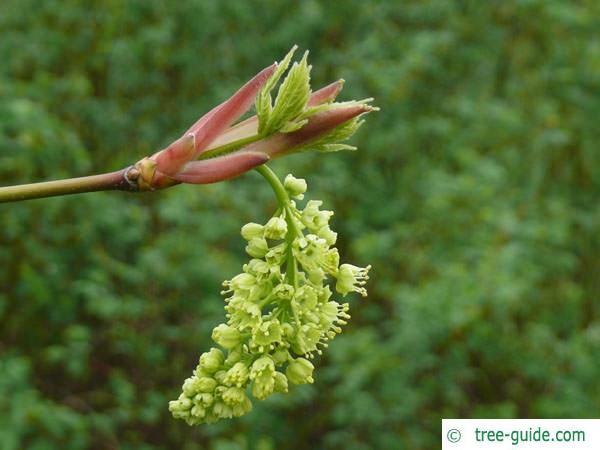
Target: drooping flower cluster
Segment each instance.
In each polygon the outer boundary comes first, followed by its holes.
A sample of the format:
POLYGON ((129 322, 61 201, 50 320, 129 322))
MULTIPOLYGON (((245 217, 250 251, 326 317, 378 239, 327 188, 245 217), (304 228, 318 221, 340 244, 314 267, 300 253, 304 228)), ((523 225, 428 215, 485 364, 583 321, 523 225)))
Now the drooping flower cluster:
POLYGON ((252 259, 243 266, 243 272, 224 283, 225 287, 227 322, 214 327, 212 338, 220 348, 215 347, 202 354, 193 375, 184 382, 181 396, 168 405, 174 417, 183 419, 189 424, 211 423, 223 418, 239 417, 251 410, 252 404, 249 395, 261 401, 275 392, 288 392, 288 384, 304 384, 313 382, 313 365, 311 361, 339 333, 349 318, 347 303, 340 303, 334 299, 330 283, 341 296, 354 291, 366 297, 365 285, 370 267, 362 268, 347 264, 339 265, 339 254, 334 245, 338 236, 329 226, 332 211, 321 210, 322 201, 309 200, 302 210, 290 197, 301 200, 306 190, 306 181, 288 175, 282 185, 272 172, 265 168, 263 174, 272 184, 279 200, 279 211, 264 224, 249 223, 241 229, 242 236, 247 242, 246 252, 252 259))

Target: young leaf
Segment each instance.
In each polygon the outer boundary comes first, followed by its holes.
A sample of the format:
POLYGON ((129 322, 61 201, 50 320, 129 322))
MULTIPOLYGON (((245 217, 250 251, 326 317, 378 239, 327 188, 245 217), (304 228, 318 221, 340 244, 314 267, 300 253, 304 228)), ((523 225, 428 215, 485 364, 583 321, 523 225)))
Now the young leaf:
POLYGON ((271 91, 277 83, 283 74, 287 69, 297 48, 295 44, 281 62, 279 62, 277 68, 273 74, 265 84, 257 96, 255 105, 259 124, 258 131, 260 134, 264 134, 264 130, 269 120, 273 109, 271 91))
POLYGON ((279 131, 287 123, 292 121, 303 112, 310 97, 310 67, 307 63, 308 52, 306 52, 300 62, 294 63, 288 74, 279 88, 274 107, 265 127, 265 132, 268 134, 279 131))

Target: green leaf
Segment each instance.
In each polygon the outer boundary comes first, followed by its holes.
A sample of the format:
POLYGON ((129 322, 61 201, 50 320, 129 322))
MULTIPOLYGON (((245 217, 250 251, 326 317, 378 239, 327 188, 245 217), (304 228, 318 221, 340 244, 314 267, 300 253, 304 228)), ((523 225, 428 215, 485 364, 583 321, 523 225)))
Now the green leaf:
POLYGON ((284 124, 293 120, 303 112, 310 96, 310 67, 307 63, 308 51, 304 53, 300 62, 294 63, 288 74, 279 89, 274 108, 265 128, 265 132, 268 134, 280 131, 284 124))
POLYGON ((324 152, 331 152, 343 150, 355 150, 355 147, 340 143, 350 138, 360 127, 364 121, 357 117, 356 117, 340 125, 329 132, 318 137, 296 149, 296 151, 303 151, 312 150, 324 152))
POLYGON ((346 144, 325 144, 316 150, 323 152, 327 152, 348 151, 353 151, 357 150, 357 147, 355 146, 350 145, 346 144))
POLYGON ((305 119, 303 120, 296 120, 288 122, 282 126, 279 130, 279 131, 283 133, 287 133, 299 130, 301 128, 309 121, 305 119))
POLYGON ((298 46, 294 45, 281 62, 278 63, 278 67, 273 74, 265 84, 257 96, 255 105, 259 123, 258 132, 262 134, 270 118, 273 109, 271 91, 275 86, 283 74, 287 69, 298 46))

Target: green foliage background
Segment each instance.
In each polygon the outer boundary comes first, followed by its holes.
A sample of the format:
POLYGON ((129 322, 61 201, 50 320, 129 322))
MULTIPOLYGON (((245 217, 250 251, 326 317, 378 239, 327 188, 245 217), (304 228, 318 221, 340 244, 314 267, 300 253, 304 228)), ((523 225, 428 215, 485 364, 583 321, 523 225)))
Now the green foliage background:
POLYGON ((280 2, 276 1, 57 1, 5 0, 0 3, 0 185, 116 170, 169 143, 200 115, 296 43, 311 50, 315 87, 343 76, 347 81, 343 99, 373 96, 382 112, 371 115, 353 142, 361 149, 356 153, 292 156, 271 165, 278 172, 307 178, 312 198, 322 198, 333 211, 345 261, 374 265, 368 300, 352 299, 353 322, 318 362, 315 384, 256 404, 253 413, 241 419, 193 428, 171 418, 166 408, 208 344, 211 329, 223 316, 220 282, 236 273, 245 258, 239 226, 267 218, 275 204, 268 186, 252 173, 231 182, 207 186, 184 186, 153 194, 98 193, 0 206, 0 449, 94 449, 438 449, 442 417, 600 417, 600 125, 600 2, 581 0, 280 2))

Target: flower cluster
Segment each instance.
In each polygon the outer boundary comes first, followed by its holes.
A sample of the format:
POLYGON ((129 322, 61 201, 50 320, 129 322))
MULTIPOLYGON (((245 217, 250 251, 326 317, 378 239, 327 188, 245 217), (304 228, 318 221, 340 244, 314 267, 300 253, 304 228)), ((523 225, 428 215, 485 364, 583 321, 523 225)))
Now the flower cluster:
POLYGON ((328 225, 333 212, 321 209, 322 201, 309 200, 301 210, 293 199, 302 200, 307 183, 288 174, 283 184, 265 167, 262 173, 273 186, 279 201, 278 212, 264 224, 248 223, 240 231, 247 244, 246 251, 252 259, 243 266, 243 272, 224 283, 225 306, 227 322, 214 327, 212 338, 218 346, 202 354, 193 375, 184 382, 181 394, 177 400, 170 402, 169 407, 174 417, 183 419, 189 424, 211 423, 223 418, 239 417, 252 409, 249 395, 261 401, 276 392, 287 392, 289 384, 313 383, 313 365, 311 361, 341 330, 349 318, 347 303, 340 303, 334 299, 330 283, 341 296, 354 291, 366 297, 365 285, 370 267, 362 268, 347 264, 340 265, 338 252, 334 245, 338 236, 328 225))

